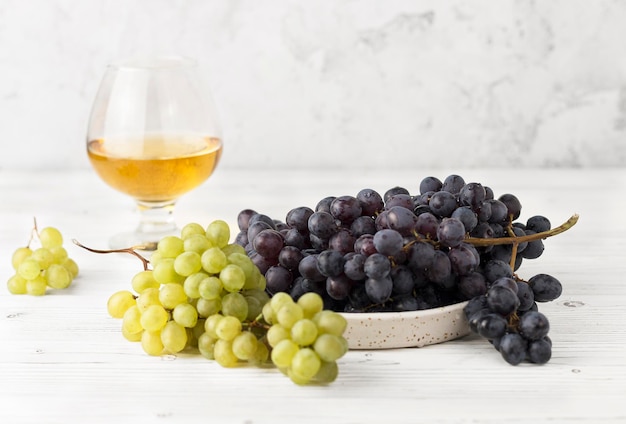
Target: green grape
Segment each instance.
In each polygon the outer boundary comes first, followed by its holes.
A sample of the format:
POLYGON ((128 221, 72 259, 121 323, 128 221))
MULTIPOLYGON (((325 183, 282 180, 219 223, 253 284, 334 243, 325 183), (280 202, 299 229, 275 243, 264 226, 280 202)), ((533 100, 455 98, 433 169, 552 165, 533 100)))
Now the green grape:
POLYGON ((247 255, 244 247, 236 243, 231 243, 227 245, 221 248, 221 249, 225 254, 228 258, 231 254, 236 253, 241 254, 247 257, 247 255))
POLYGON ((322 297, 318 294, 314 292, 308 292, 299 297, 296 303, 302 307, 303 311, 304 317, 310 319, 314 317, 317 313, 323 310, 324 306, 322 297))
POLYGON ((271 352, 271 360, 277 367, 282 368, 286 368, 290 366, 293 358, 300 349, 296 343, 289 339, 284 339, 277 343, 273 348, 271 352))
POLYGON ((197 299, 196 308, 198 312, 199 317, 205 318, 220 312, 222 307, 222 303, 221 298, 213 299, 210 300, 201 298, 197 299))
POLYGON ((161 340, 165 349, 171 353, 177 353, 181 351, 186 347, 188 339, 187 332, 185 328, 174 321, 169 321, 161 331, 161 340))
POLYGON ((169 317, 168 313, 163 306, 159 305, 151 305, 145 309, 141 314, 140 319, 140 323, 143 329, 152 332, 156 332, 161 330, 165 326, 168 321, 169 317))
POLYGON ((313 381, 319 384, 326 384, 331 383, 336 380, 339 372, 337 363, 333 361, 329 362, 322 360, 317 374, 313 377, 313 381))
POLYGON ((15 250, 12 256, 12 266, 15 271, 17 271, 19 267, 19 266, 24 260, 32 255, 32 249, 29 247, 20 247, 15 250))
POLYGON ((42 268, 38 261, 31 257, 30 257, 23 260, 19 266, 17 270, 18 275, 27 280, 32 280, 39 276, 41 272, 42 268))
POLYGON ((198 223, 192 222, 183 226, 181 230, 181 237, 183 241, 187 239, 191 236, 201 234, 199 235, 205 236, 205 230, 203 226, 198 223))
POLYGON ((43 247, 34 250, 31 256, 31 258, 38 262, 42 270, 43 269, 47 269, 54 261, 54 256, 49 249, 43 247))
POLYGON ((290 366, 293 375, 298 377, 308 382, 318 373, 321 365, 321 360, 312 348, 301 348, 293 357, 290 366))
POLYGON ((17 274, 15 274, 8 279, 7 284, 8 291, 12 294, 18 295, 21 294, 26 294, 27 290, 26 286, 27 280, 26 280, 17 274))
POLYGON ((296 322, 291 328, 291 339, 297 344, 301 346, 308 346, 314 343, 317 337, 318 333, 317 326, 312 320, 304 318, 296 322))
POLYGON ((209 241, 204 234, 193 234, 184 239, 184 251, 189 252, 194 252, 200 255, 205 251, 212 247, 213 247, 209 241))
POLYGON ((248 295, 244 295, 244 298, 247 304, 247 310, 248 312, 245 320, 250 322, 256 320, 258 316, 262 314, 263 303, 255 296, 248 295))
POLYGON ((245 283, 245 274, 243 270, 238 266, 233 264, 229 264, 221 270, 219 274, 219 277, 223 284, 225 289, 230 292, 237 292, 242 289, 245 283))
POLYGON ((117 292, 110 296, 107 302, 107 311, 111 317, 121 319, 124 315, 127 310, 132 306, 137 304, 137 301, 133 293, 127 290, 122 290, 117 292))
POLYGON ((179 324, 184 327, 193 328, 196 324, 198 320, 198 313, 194 306, 193 306, 188 303, 182 303, 177 305, 172 312, 172 319, 179 324))
POLYGON ((211 247, 202 253, 201 257, 201 261, 202 267, 205 271, 211 274, 215 274, 219 273, 222 269, 228 265, 228 259, 221 249, 217 247, 211 247))
POLYGON ((183 287, 186 294, 189 298, 193 299, 197 299, 201 297, 199 289, 200 284, 203 279, 208 278, 208 274, 201 272, 196 273, 192 274, 186 278, 183 283, 183 287))
POLYGON ((177 305, 182 303, 187 302, 188 299, 183 287, 181 284, 173 283, 162 284, 159 295, 159 299, 164 308, 170 310, 174 309, 177 305))
MULTIPOLYGON (((193 336, 196 340, 196 348, 197 346, 197 342, 200 336, 204 333, 205 333, 204 327, 205 323, 205 319, 203 318, 197 318, 196 323, 191 329, 192 331, 193 336)), ((197 315, 197 310, 196 313, 197 315)))
POLYGON ((143 331, 141 334, 141 344, 143 349, 148 355, 157 356, 162 354, 164 349, 163 343, 161 339, 161 331, 159 330, 154 332, 150 331, 143 331))
POLYGON ((140 342, 143 335, 143 331, 139 331, 135 333, 130 333, 122 324, 122 328, 121 332, 124 338, 132 342, 140 342))
POLYGON ((301 307, 295 303, 291 302, 283 305, 276 314, 277 322, 286 328, 291 329, 294 324, 299 321, 303 319, 303 311, 301 307))
POLYGON ((140 321, 141 319, 141 313, 137 305, 133 305, 127 309, 122 318, 122 325, 124 330, 129 334, 135 334, 144 331, 140 321))
POLYGON ((204 329, 206 333, 214 339, 218 339, 219 338, 216 331, 217 325, 224 317, 223 315, 217 313, 212 315, 211 315, 206 318, 204 324, 204 329))
POLYGON ((247 361, 254 358, 259 343, 256 337, 252 332, 248 331, 244 331, 235 337, 232 341, 232 350, 234 355, 240 360, 247 361))
POLYGON ((49 249, 62 246, 63 242, 63 238, 61 232, 57 229, 53 227, 45 227, 38 232, 39 239, 43 248, 49 249))
POLYGON ((198 341, 198 348, 201 354, 206 358, 211 360, 215 359, 214 352, 215 344, 218 338, 212 338, 208 333, 204 333, 199 336, 198 341))
POLYGON ((26 281, 26 290, 27 294, 35 296, 40 296, 45 295, 47 287, 47 283, 45 278, 40 275, 32 279, 26 281))
POLYGON ((292 298, 288 293, 282 292, 278 292, 273 295, 270 301, 270 305, 272 309, 275 314, 279 311, 280 308, 286 304, 293 304, 294 302, 292 298))
POLYGON ((242 324, 240 320, 233 316, 225 316, 217 322, 215 329, 215 333, 219 339, 231 341, 242 331, 242 324))
POLYGON ((139 309, 142 314, 150 305, 157 305, 162 306, 162 305, 159 299, 160 294, 160 290, 157 288, 146 288, 136 299, 136 303, 139 309))
POLYGON ((55 289, 63 289, 68 288, 72 281, 71 273, 63 266, 58 264, 52 263, 45 272, 45 277, 46 277, 48 286, 55 289))
POLYGON ((319 312, 313 317, 313 321, 317 324, 318 330, 320 334, 324 333, 333 334, 338 336, 342 336, 347 326, 347 322, 345 318, 340 314, 330 310, 324 310, 319 312))
POLYGON ((77 277, 79 273, 79 268, 77 264, 73 259, 69 258, 68 257, 62 265, 69 271, 72 276, 73 279, 77 277))
POLYGON ((134 275, 131 281, 131 285, 133 289, 136 293, 141 294, 145 290, 149 288, 159 288, 160 284, 154 277, 153 270, 145 270, 141 271, 134 275))
POLYGON ((217 277, 213 276, 209 276, 201 281, 198 288, 200 296, 204 299, 208 299, 208 300, 220 298, 223 290, 223 285, 221 280, 217 277))
POLYGON ((56 247, 54 247, 49 249, 53 256, 53 263, 63 265, 68 258, 69 257, 67 251, 64 247, 60 246, 56 247))
POLYGON ((258 366, 262 366, 268 363, 270 353, 268 348, 264 342, 258 341, 257 344, 257 348, 253 357, 249 359, 249 362, 258 366))
POLYGON ((176 273, 182 276, 186 277, 202 270, 201 257, 197 252, 191 251, 187 251, 182 253, 175 258, 174 265, 174 269, 176 273))
POLYGON ((225 221, 221 220, 215 220, 209 224, 206 230, 206 236, 213 246, 220 247, 220 248, 225 247, 228 243, 230 239, 230 229, 228 225, 225 221))
POLYGON ((174 236, 165 236, 158 242, 157 246, 157 250, 160 254, 162 258, 175 258, 184 251, 184 245, 183 241, 180 237, 174 236))
POLYGON ((229 293, 222 297, 222 311, 223 315, 228 316, 233 316, 237 318, 241 322, 245 321, 248 315, 248 304, 244 296, 237 292, 229 293))
POLYGON ((271 325, 276 323, 276 315, 272 307, 271 302, 268 302, 263 305, 262 312, 263 318, 265 322, 271 325))
POLYGON ((224 367, 233 367, 237 365, 239 361, 237 357, 233 352, 232 347, 232 341, 228 340, 220 339, 215 342, 213 354, 215 361, 219 364, 224 367))
POLYGON ((231 253, 227 256, 228 262, 241 268, 244 272, 245 276, 245 280, 243 288, 247 290, 252 289, 264 288, 259 287, 259 277, 262 275, 259 270, 245 253, 233 252, 235 253, 231 253))
POLYGON ((313 348, 322 360, 328 362, 333 362, 342 357, 347 352, 348 348, 347 343, 343 337, 332 334, 325 333, 319 335, 313 344, 313 348))
POLYGON ((162 258, 157 264, 153 266, 153 271, 152 269, 153 276, 156 281, 161 284, 174 283, 182 283, 185 277, 180 275, 175 271, 173 258, 162 258))
POLYGON ((154 269, 159 262, 159 261, 163 259, 163 257, 160 252, 159 252, 156 250, 152 252, 152 253, 150 256, 150 264, 152 265, 152 269, 154 269))
POLYGON ((290 331, 284 327, 279 324, 274 324, 267 330, 266 337, 267 341, 271 347, 275 347, 281 341, 286 339, 290 339, 291 335, 290 331))

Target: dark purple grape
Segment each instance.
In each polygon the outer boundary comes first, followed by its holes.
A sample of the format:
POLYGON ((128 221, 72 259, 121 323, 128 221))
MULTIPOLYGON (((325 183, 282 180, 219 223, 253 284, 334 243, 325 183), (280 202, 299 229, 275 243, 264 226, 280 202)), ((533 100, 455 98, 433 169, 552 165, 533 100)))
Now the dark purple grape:
POLYGON ((405 265, 399 265, 392 268, 390 274, 393 284, 393 288, 392 293, 401 295, 408 294, 412 293, 415 285, 415 281, 413 272, 405 265))
POLYGON ((407 259, 407 264, 413 271, 422 270, 428 269, 431 265, 433 261, 435 253, 435 250, 432 244, 424 242, 417 242, 410 246, 408 250, 407 259))
POLYGON ((248 255, 251 261, 252 261, 262 274, 265 274, 270 267, 278 264, 277 258, 267 258, 261 255, 257 251, 252 250, 248 255))
POLYGON ((363 280, 367 277, 364 271, 364 265, 366 258, 365 256, 359 253, 354 253, 354 254, 345 256, 344 270, 344 274, 353 281, 358 281, 363 280))
POLYGON ((328 241, 328 248, 339 252, 345 254, 354 250, 354 244, 356 240, 350 231, 344 229, 340 229, 340 230, 331 236, 328 241))
POLYGON ((415 229, 418 233, 426 237, 428 237, 434 240, 437 236, 437 231, 439 224, 439 220, 431 213, 423 213, 416 217, 415 229))
POLYGON ((361 216, 354 220, 350 226, 350 230, 353 236, 357 238, 364 234, 375 234, 377 230, 374 217, 369 216, 361 216))
POLYGON ((427 270, 427 275, 429 279, 433 282, 438 283, 443 283, 450 277, 451 273, 451 264, 449 259, 446 253, 439 250, 435 250, 432 262, 427 270))
POLYGON ((465 228, 462 222, 455 218, 444 218, 439 225, 437 231, 437 239, 443 246, 450 247, 456 247, 465 239, 465 228))
POLYGON ((282 235, 277 230, 269 229, 265 229, 256 235, 252 241, 252 245, 255 251, 266 258, 277 258, 284 245, 284 240, 282 235))
POLYGON ((429 192, 436 192, 441 190, 443 183, 437 178, 432 176, 428 176, 423 179, 420 183, 419 188, 420 193, 423 194, 429 192))
MULTIPOLYGON (((536 259, 542 255, 545 247, 543 241, 539 239, 527 242, 526 248, 519 254, 526 259, 536 259)), ((525 232, 526 235, 531 235, 536 234, 535 231, 526 229, 525 232)))
POLYGON ((505 361, 512 365, 517 365, 526 359, 527 341, 520 335, 516 333, 508 333, 501 337, 499 344, 499 350, 505 361))
POLYGON ((349 295, 353 286, 353 282, 346 276, 342 274, 335 276, 329 276, 326 280, 326 291, 330 297, 337 300, 341 300, 346 299, 349 295))
POLYGON ((550 360, 552 352, 552 347, 550 342, 546 338, 542 338, 544 339, 529 341, 527 349, 527 357, 530 362, 537 364, 545 364, 550 360))
POLYGON ((518 325, 518 329, 521 335, 529 340, 539 340, 548 334, 550 326, 547 317, 542 313, 535 311, 528 311, 523 314, 520 319, 518 325))
POLYGON ((465 185, 465 181, 462 177, 458 175, 454 174, 447 176, 443 182, 441 190, 446 191, 453 194, 458 194, 463 186, 465 185))
POLYGON ((304 235, 294 228, 292 228, 283 233, 284 242, 286 246, 292 246, 297 248, 301 250, 304 250, 310 247, 310 242, 309 237, 304 235))
POLYGON ((500 196, 498 200, 506 206, 507 210, 507 220, 515 220, 520 217, 522 207, 520 201, 515 195, 507 193, 500 196))
POLYGON ((335 198, 335 196, 329 196, 320 200, 317 204, 315 208, 315 212, 323 212, 330 213, 330 205, 335 198))
POLYGON ((518 307, 518 311, 525 311, 529 310, 535 303, 534 294, 529 284, 525 282, 517 282, 518 289, 517 294, 520 301, 520 305, 518 307))
POLYGON ((305 234, 309 233, 308 226, 308 222, 309 218, 314 212, 313 210, 304 206, 303 206, 292 209, 287 213, 285 222, 289 227, 297 229, 300 233, 305 234))
POLYGON ((373 217, 383 210, 384 206, 383 200, 380 194, 376 191, 372 189, 362 189, 357 193, 356 197, 359 201, 361 205, 362 211, 362 215, 365 216, 373 217))
POLYGON ((400 206, 408 209, 413 210, 414 206, 413 198, 408 194, 399 193, 391 196, 388 199, 385 203, 385 209, 389 209, 394 206, 400 206))
POLYGON ((240 211, 237 217, 237 224, 240 231, 247 231, 249 225, 249 221, 252 216, 256 214, 257 214, 257 212, 251 209, 245 209, 241 211, 240 211))
POLYGON ((274 294, 280 292, 288 292, 293 282, 293 276, 291 272, 282 266, 278 265, 269 267, 265 273, 266 284, 266 288, 269 293, 274 294))
POLYGON ((517 310, 520 303, 516 293, 506 287, 500 286, 491 286, 487 292, 487 302, 490 309, 499 314, 504 316, 508 316, 517 310))
POLYGON ((290 271, 297 270, 298 266, 300 262, 304 256, 302 252, 298 247, 292 246, 285 246, 280 252, 278 256, 278 260, 279 264, 290 271))
POLYGON ((334 277, 343 274, 344 268, 345 259, 343 254, 337 251, 333 250, 326 250, 317 255, 317 267, 321 274, 327 277, 334 277))
POLYGON ((252 242, 257 235, 262 231, 265 230, 272 229, 272 228, 267 222, 261 221, 256 221, 258 222, 250 223, 250 224, 247 231, 247 237, 250 243, 251 242, 252 242))
POLYGON ((479 264, 479 258, 477 255, 476 249, 472 246, 466 243, 462 243, 451 249, 447 253, 454 273, 459 276, 465 276, 475 271, 479 264))
POLYGON ((483 202, 485 200, 486 194, 484 187, 479 183, 466 183, 461 189, 459 193, 459 202, 461 205, 468 206, 474 209, 478 208, 483 202))
POLYGON ((499 200, 485 200, 485 204, 489 204, 491 209, 491 213, 488 222, 491 223, 501 223, 506 221, 508 217, 508 211, 507 207, 504 203, 499 200))
POLYGON ((433 194, 430 199, 429 204, 430 209, 433 214, 440 217, 449 217, 452 213, 457 207, 457 202, 455 196, 451 193, 447 191, 441 191, 433 194))
POLYGON ((317 255, 309 255, 303 257, 299 264, 298 269, 299 274, 305 278, 311 281, 324 281, 326 277, 319 271, 317 264, 317 255))
POLYGON ((362 208, 359 200, 352 196, 345 195, 337 197, 330 203, 330 213, 334 218, 338 220, 343 224, 351 224, 357 217, 361 216, 362 208))
POLYGON ((533 291, 535 302, 548 302, 556 299, 562 294, 562 285, 559 280, 548 274, 537 274, 529 279, 528 283, 533 291))
POLYGON ((393 206, 386 211, 387 228, 393 229, 397 231, 402 235, 410 235, 414 231, 417 220, 417 218, 411 209, 409 209, 399 206, 393 206))
POLYGON ((354 253, 360 253, 367 257, 376 252, 373 240, 373 235, 369 234, 365 234, 356 239, 354 246, 354 253))
POLYGON ((480 222, 470 233, 471 237, 482 238, 493 238, 494 236, 492 227, 487 223, 485 222, 480 222))
POLYGON ((390 198, 394 195, 399 194, 403 194, 410 195, 410 193, 406 188, 398 186, 391 188, 384 193, 383 198, 384 203, 386 204, 390 198))
POLYGON ((467 206, 456 208, 451 215, 451 218, 455 218, 460 220, 463 224, 465 228, 465 232, 470 233, 478 224, 478 219, 476 214, 471 208, 467 206))
POLYGON ((490 260, 484 265, 483 272, 488 283, 490 284, 500 278, 505 277, 513 277, 513 273, 508 263, 498 260, 490 260))
POLYGON ((379 253, 375 253, 368 256, 364 263, 364 271, 366 275, 370 278, 377 279, 381 279, 388 276, 391 270, 391 264, 389 260, 386 256, 379 253))
POLYGON ((393 310, 399 312, 415 311, 420 309, 420 302, 414 296, 407 294, 403 295, 395 296, 393 298, 392 306, 391 304, 393 310))
POLYGON ((402 251, 403 243, 403 237, 398 231, 391 229, 384 229, 379 231, 374 234, 373 239, 374 246, 378 252, 384 255, 389 256, 393 256, 397 254, 402 251))
POLYGON ((273 219, 268 216, 264 214, 257 213, 249 217, 248 224, 249 227, 253 224, 257 222, 264 222, 268 224, 272 229, 276 229, 275 222, 273 219))
POLYGON ((551 230, 551 225, 550 221, 546 217, 539 215, 532 217, 528 219, 526 225, 526 229, 534 231, 535 233, 547 231, 551 230))
POLYGON ((242 230, 237 233, 237 234, 235 238, 234 243, 244 247, 249 243, 247 232, 247 230, 242 230))
POLYGON ((477 321, 476 325, 477 333, 483 337, 490 340, 500 338, 505 334, 507 327, 507 321, 502 316, 495 313, 486 313, 477 321))
POLYGON ((509 289, 515 293, 516 294, 518 294, 519 286, 518 287, 518 282, 514 279, 510 277, 501 277, 495 281, 490 285, 490 289, 491 288, 498 286, 504 287, 509 289))
POLYGON ((486 281, 484 277, 481 273, 477 272, 472 272, 468 274, 460 277, 458 284, 458 288, 460 292, 464 296, 468 299, 472 299, 479 296, 485 299, 487 298, 483 296, 487 291, 487 285, 486 281))
POLYGON ((368 296, 373 303, 377 304, 381 304, 385 302, 390 298, 392 291, 393 287, 393 283, 390 277, 386 276, 379 279, 372 278, 368 278, 365 282, 365 289, 368 296))
POLYGON ((320 212, 314 212, 309 218, 307 223, 309 232, 314 235, 322 239, 327 239, 338 230, 337 223, 336 225, 335 219, 330 213, 326 212, 318 211, 320 212))

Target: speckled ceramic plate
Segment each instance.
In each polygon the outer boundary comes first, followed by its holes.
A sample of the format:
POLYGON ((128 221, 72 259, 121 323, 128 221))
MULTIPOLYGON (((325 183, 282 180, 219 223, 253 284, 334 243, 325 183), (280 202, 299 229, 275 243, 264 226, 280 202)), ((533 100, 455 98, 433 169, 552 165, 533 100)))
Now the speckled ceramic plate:
POLYGON ((422 347, 428 345, 440 343, 462 337, 470 333, 468 323, 463 313, 463 309, 467 302, 463 302, 443 307, 411 312, 348 313, 341 313, 349 321, 345 334, 350 349, 382 349, 412 347, 422 347))

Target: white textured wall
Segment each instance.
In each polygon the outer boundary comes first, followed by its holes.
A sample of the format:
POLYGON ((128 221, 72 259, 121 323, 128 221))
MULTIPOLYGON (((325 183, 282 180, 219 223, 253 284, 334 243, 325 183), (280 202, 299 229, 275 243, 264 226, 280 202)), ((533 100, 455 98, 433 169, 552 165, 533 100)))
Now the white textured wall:
POLYGON ((626 2, 605 0, 475 1, 290 0, 286 1, 235 0, 121 0, 99 1, 69 0, 0 0, 0 168, 88 167, 84 149, 87 118, 104 67, 110 60, 142 53, 179 53, 197 58, 208 67, 226 142, 222 166, 246 166, 251 163, 272 166, 394 166, 497 167, 515 164, 521 166, 626 166, 626 2))

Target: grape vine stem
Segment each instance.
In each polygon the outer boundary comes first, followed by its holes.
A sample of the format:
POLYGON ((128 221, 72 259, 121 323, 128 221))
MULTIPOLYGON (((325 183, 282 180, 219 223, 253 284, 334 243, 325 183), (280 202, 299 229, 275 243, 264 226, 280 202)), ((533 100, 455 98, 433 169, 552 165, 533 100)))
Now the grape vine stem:
POLYGON ((84 245, 75 239, 72 239, 72 242, 76 245, 84 249, 94 253, 106 254, 109 253, 128 253, 140 259, 143 264, 144 270, 147 270, 149 266, 149 260, 144 257, 136 251, 135 251, 133 247, 120 249, 116 249, 104 250, 91 248, 84 245))

